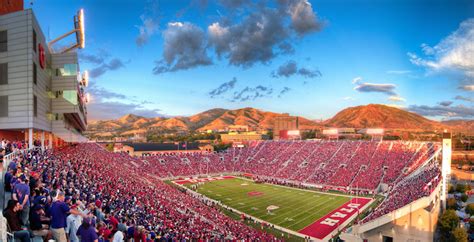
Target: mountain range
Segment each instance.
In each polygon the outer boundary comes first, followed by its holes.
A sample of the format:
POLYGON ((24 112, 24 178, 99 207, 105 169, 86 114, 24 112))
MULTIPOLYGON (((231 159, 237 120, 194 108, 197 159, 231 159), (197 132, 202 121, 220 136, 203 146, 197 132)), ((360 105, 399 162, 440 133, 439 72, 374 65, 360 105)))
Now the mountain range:
MULTIPOLYGON (((191 116, 161 117, 148 118, 131 114, 126 115, 114 120, 104 120, 94 121, 90 123, 86 134, 90 137, 124 135, 130 135, 136 133, 145 133, 151 130, 162 131, 166 132, 219 130, 223 130, 232 125, 245 125, 254 130, 273 129, 273 119, 280 114, 248 107, 243 109, 230 110, 217 108, 208 110, 191 116)), ((377 104, 369 104, 369 105, 350 107, 343 110, 338 113, 333 117, 325 121, 319 122, 302 117, 299 117, 299 121, 300 129, 318 129, 326 127, 379 128, 408 130, 427 131, 446 129, 458 131, 467 131, 474 130, 474 120, 453 120, 440 122, 428 119, 418 114, 393 107, 377 104)))

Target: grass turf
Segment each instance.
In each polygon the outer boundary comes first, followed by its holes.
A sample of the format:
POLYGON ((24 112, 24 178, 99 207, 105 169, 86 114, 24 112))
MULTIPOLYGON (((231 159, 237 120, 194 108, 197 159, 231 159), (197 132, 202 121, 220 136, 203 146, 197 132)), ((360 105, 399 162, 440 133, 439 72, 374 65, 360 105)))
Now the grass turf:
MULTIPOLYGON (((331 211, 339 207, 350 199, 349 197, 318 193, 268 184, 259 184, 238 178, 219 180, 207 182, 199 186, 197 192, 215 200, 220 201, 224 204, 240 211, 276 225, 295 231, 298 231, 311 224, 331 211), (280 207, 269 213, 267 211, 267 207, 271 205, 280 207)), ((186 184, 189 188, 192 184, 186 184)))

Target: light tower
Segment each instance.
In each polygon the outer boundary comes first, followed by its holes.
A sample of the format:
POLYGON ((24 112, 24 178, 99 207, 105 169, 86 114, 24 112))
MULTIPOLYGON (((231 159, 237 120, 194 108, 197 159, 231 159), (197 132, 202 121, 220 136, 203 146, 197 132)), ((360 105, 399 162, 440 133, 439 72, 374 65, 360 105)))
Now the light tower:
POLYGON ((80 9, 74 17, 74 29, 51 41, 48 45, 50 52, 54 53, 54 49, 52 47, 55 43, 73 34, 77 35, 76 36, 76 41, 72 45, 68 46, 61 51, 59 52, 61 53, 65 53, 74 49, 78 48, 83 49, 85 46, 85 31, 84 14, 84 10, 80 9))
POLYGON ((451 170, 451 166, 452 144, 452 140, 451 133, 446 130, 443 132, 442 147, 442 163, 441 167, 442 171, 442 181, 441 196, 442 208, 444 212, 446 210, 446 206, 448 187, 450 179, 451 170))

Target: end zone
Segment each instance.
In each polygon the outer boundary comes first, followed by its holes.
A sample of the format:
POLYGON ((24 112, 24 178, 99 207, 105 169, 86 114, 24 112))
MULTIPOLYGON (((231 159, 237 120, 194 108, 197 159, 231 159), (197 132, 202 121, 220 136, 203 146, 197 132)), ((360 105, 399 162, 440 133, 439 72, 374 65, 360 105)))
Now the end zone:
POLYGON ((374 199, 357 197, 358 198, 353 198, 338 208, 332 211, 306 227, 297 232, 322 240, 327 241, 327 237, 332 235, 334 232, 338 232, 338 229, 342 228, 356 216, 366 208, 374 199))

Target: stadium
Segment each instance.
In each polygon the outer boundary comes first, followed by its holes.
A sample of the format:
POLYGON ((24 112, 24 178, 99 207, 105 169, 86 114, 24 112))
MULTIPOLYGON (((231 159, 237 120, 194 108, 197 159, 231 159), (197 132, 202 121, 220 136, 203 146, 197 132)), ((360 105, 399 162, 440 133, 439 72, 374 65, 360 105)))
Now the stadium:
POLYGON ((139 225, 161 237, 192 240, 199 239, 240 239, 265 241, 283 239, 310 239, 316 241, 327 241, 337 234, 349 241, 383 241, 407 238, 423 241, 431 240, 440 206, 441 171, 439 164, 441 147, 439 143, 425 142, 378 141, 321 141, 262 141, 245 148, 232 148, 220 153, 170 153, 142 158, 132 157, 125 153, 111 153, 98 144, 88 143, 74 145, 55 150, 42 152, 35 150, 17 152, 7 157, 6 168, 21 164, 32 178, 40 174, 48 192, 59 186, 64 187, 67 195, 86 204, 106 204, 107 214, 128 225, 139 225), (247 221, 284 232, 283 237, 247 226, 247 221), (236 220, 226 216, 230 212, 238 215, 236 220))
MULTIPOLYGON (((52 40, 45 36, 32 9, 25 9, 23 0, 0 1, 0 210, 0 241, 116 242, 175 241, 348 241, 352 242, 439 241, 438 222, 441 213, 447 210, 448 187, 451 178, 452 136, 445 123, 432 121, 412 112, 379 104, 367 104, 365 111, 357 111, 360 106, 347 109, 336 116, 373 115, 372 119, 361 116, 362 128, 354 122, 319 121, 247 108, 232 110, 216 108, 191 117, 141 117, 130 114, 109 122, 98 119, 93 128, 88 122, 90 106, 107 103, 123 108, 151 104, 139 97, 115 93, 96 84, 89 86, 89 72, 79 69, 80 58, 91 60, 101 70, 91 71, 96 77, 124 67, 118 58, 111 58, 104 52, 98 57, 79 51, 85 48, 85 14, 83 8, 77 11, 66 33, 52 40), (180 136, 190 139, 194 135, 210 139, 195 138, 193 144, 173 139, 180 136), (391 129, 387 136, 384 122, 402 126, 391 129), (134 99, 128 103, 115 102, 118 99, 134 99), (303 137, 303 132, 313 133, 314 137, 303 137), (90 92, 95 92, 95 103, 91 101, 90 92)), ((271 14, 274 23, 298 20, 298 13, 310 17, 314 14, 309 1, 277 1, 278 11, 270 7, 261 14, 271 14), (285 16, 285 21, 273 19, 285 16)), ((208 93, 211 99, 229 91, 234 93, 234 102, 265 97, 272 94, 273 88, 263 86, 247 87, 240 92, 231 90, 237 82, 236 78, 208 93), (255 92, 246 96, 244 90, 255 92)), ((383 93, 393 100, 403 101, 394 84, 363 83, 360 76, 352 81, 351 91, 383 93)), ((169 22, 167 33, 178 39, 184 27, 184 45, 196 34, 202 37, 204 32, 189 23, 169 22)), ((224 35, 240 29, 244 32, 265 27, 259 21, 253 28, 227 27, 216 22, 209 26, 209 31, 219 31, 213 37, 222 45, 234 39, 224 35)), ((176 55, 192 50, 201 56, 191 63, 185 62, 185 69, 191 69, 191 64, 211 65, 202 42, 186 48, 176 55)), ((272 78, 294 75, 320 77, 319 71, 312 71, 289 61, 293 74, 272 72, 272 78)), ((156 30, 144 15, 139 16, 146 26, 138 27, 143 45, 156 30)), ((286 41, 276 38, 282 54, 292 52, 286 41)), ((155 66, 154 73, 178 71, 170 66, 155 66)), ((302 37, 306 32, 298 29, 295 21, 290 27, 294 36, 302 37)), ((285 86, 278 98, 292 89, 285 86)), ((242 67, 249 68, 252 63, 241 62, 242 67)), ((234 48, 222 48, 222 55, 234 48)), ((442 109, 448 109, 453 102, 447 102, 442 109)))

